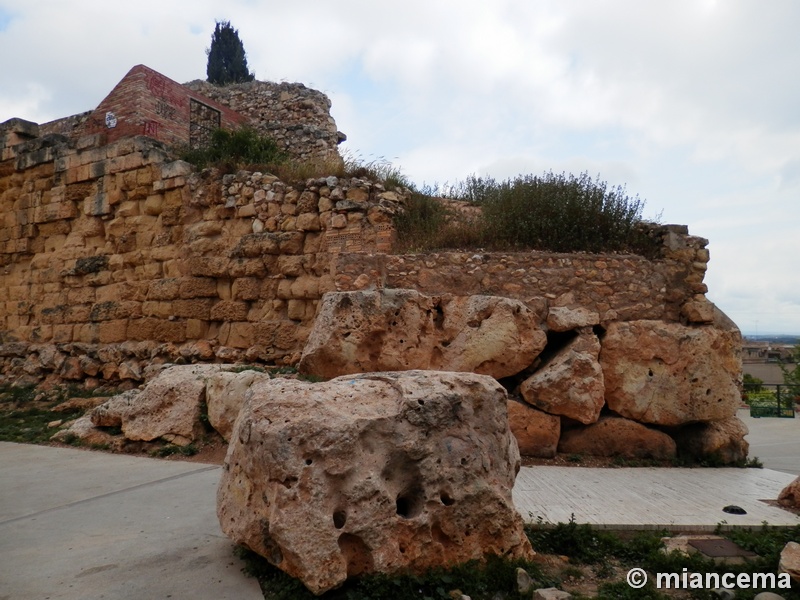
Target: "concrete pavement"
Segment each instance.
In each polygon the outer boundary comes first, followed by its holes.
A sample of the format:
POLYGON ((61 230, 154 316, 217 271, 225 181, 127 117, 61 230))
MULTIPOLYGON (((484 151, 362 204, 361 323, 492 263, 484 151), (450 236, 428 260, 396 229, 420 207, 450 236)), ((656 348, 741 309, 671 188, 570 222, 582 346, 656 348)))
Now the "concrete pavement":
MULTIPOLYGON (((118 455, 67 448, 56 448, 0 442, 0 600, 156 599, 231 600, 262 600, 257 582, 241 573, 242 563, 232 555, 232 544, 220 531, 215 512, 216 489, 220 475, 219 466, 118 455)), ((773 525, 798 525, 800 517, 762 501, 776 498, 780 490, 800 472, 800 419, 751 419, 745 411, 739 414, 750 428, 751 456, 759 456, 767 469, 589 469, 577 467, 539 467, 522 469, 513 493, 516 505, 526 520, 567 521, 573 513, 578 523, 591 523, 600 527, 711 530, 719 523, 758 526, 764 520, 773 525), (746 508, 747 516, 730 515, 720 510, 730 503, 746 508)))
POLYGON ((220 531, 215 512, 215 495, 220 473, 219 466, 107 454, 74 449, 54 448, 0 442, 0 600, 173 599, 212 600, 261 600, 263 596, 256 581, 241 573, 242 563, 232 555, 232 544, 220 531))
POLYGON ((800 414, 793 418, 777 418, 771 417, 753 418, 749 417, 749 409, 739 409, 738 414, 739 418, 747 425, 750 431, 746 438, 750 445, 750 456, 759 458, 767 468, 800 476, 800 414))

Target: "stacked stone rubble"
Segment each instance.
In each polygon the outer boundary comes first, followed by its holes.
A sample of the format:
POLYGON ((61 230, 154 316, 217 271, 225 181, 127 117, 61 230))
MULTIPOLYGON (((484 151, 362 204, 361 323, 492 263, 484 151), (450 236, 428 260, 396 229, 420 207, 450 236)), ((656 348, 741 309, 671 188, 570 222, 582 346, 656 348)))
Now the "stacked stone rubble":
POLYGON ((185 86, 249 118, 255 128, 276 141, 279 147, 293 157, 303 160, 321 160, 336 163, 341 161, 337 145, 346 138, 338 129, 334 120, 330 114, 331 102, 325 94, 298 83, 255 81, 219 87, 201 80, 195 80, 185 86))

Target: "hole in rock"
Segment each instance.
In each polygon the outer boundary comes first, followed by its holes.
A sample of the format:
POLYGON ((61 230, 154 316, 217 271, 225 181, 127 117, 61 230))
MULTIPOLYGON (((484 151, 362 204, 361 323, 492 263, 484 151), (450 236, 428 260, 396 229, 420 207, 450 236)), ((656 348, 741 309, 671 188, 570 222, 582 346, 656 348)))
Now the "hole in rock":
POLYGON ((654 375, 654 373, 652 369, 649 369, 648 371, 648 375, 649 377, 653 377, 654 375))
POLYGON ((425 404, 425 400, 421 399, 418 399, 417 401, 419 405, 423 406, 425 404))
POLYGON ((431 528, 431 533, 433 540, 434 540, 443 546, 447 546, 451 544, 452 540, 442 529, 440 525, 436 524, 431 528))
POLYGON ((281 481, 279 481, 280 484, 287 489, 291 489, 298 481, 297 477, 290 476, 285 479, 281 481))
POLYGON ((342 529, 346 522, 347 518, 346 513, 342 510, 338 510, 333 513, 333 519, 334 525, 336 529, 342 529))
POLYGON ((464 458, 461 458, 460 463, 461 465, 465 465, 467 464, 467 460, 464 456, 464 458))
POLYGON ((418 488, 412 488, 398 495, 396 502, 396 513, 404 519, 411 519, 417 516, 422 512, 423 506, 422 490, 418 488))
POLYGON ((312 465, 313 464, 313 460, 310 458, 309 458, 305 460, 305 464, 308 466, 312 465))
POLYGON ((437 329, 442 329, 444 321, 444 313, 440 303, 438 301, 434 307, 435 313, 433 316, 433 323, 437 329))
POLYGON ((440 499, 442 503, 446 506, 450 506, 454 504, 455 500, 446 492, 442 492, 440 495, 440 499))
POLYGON ((570 331, 558 332, 551 331, 547 332, 547 343, 540 356, 543 365, 548 363, 557 354, 564 349, 574 340, 579 336, 578 332, 574 330, 568 330, 570 331))
POLYGON ((347 577, 354 577, 366 572, 370 572, 374 570, 374 561, 369 548, 366 544, 360 537, 346 533, 342 533, 337 542, 340 550, 347 564, 347 577))

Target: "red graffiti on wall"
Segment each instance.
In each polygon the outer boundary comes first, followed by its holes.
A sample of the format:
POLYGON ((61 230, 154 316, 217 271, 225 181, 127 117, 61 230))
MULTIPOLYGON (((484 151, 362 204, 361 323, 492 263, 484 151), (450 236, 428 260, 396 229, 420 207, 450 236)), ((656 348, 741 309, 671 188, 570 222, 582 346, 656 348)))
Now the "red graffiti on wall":
POLYGON ((177 107, 181 107, 184 102, 184 98, 174 92, 170 81, 163 76, 155 72, 148 72, 146 76, 146 84, 148 89, 156 96, 162 99, 166 102, 177 107))
POLYGON ((156 121, 149 120, 144 123, 144 135, 150 137, 157 138, 158 136, 160 124, 156 121))

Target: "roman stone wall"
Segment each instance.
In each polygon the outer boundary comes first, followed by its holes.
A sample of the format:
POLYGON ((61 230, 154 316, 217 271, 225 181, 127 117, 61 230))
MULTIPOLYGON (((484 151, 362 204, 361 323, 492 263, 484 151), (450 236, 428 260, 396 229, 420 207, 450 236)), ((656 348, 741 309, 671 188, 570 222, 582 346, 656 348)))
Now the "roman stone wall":
POLYGON ((188 163, 173 160, 165 146, 146 137, 125 138, 107 146, 99 135, 70 138, 53 134, 37 138, 29 123, 16 120, 2 126, 0 154, 0 372, 5 379, 38 381, 45 377, 139 382, 148 363, 226 361, 296 364, 310 331, 320 300, 325 292, 378 288, 414 288, 429 294, 493 294, 520 299, 543 316, 551 306, 584 307, 598 313, 603 322, 649 319, 703 323, 713 321, 713 306, 705 300, 703 278, 708 255, 703 238, 691 237, 683 226, 654 226, 650 231, 661 253, 654 261, 631 255, 454 252, 425 255, 393 255, 393 215, 403 207, 406 193, 363 179, 320 178, 293 187, 265 173, 197 174, 188 163))
POLYGON ((201 80, 196 80, 184 85, 249 118, 253 126, 263 134, 268 135, 277 142, 280 148, 291 156, 303 160, 320 160, 341 161, 337 145, 347 137, 337 130, 336 123, 330 114, 331 102, 325 94, 298 83, 279 83, 256 81, 219 87, 201 80))
MULTIPOLYGON (((267 174, 242 172, 223 176, 196 174, 187 163, 172 160, 165 146, 142 136, 103 146, 99 135, 73 139, 55 135, 19 142, 31 133, 5 132, 2 139, 15 142, 1 149, 0 185, 0 368, 11 377, 39 377, 54 373, 69 379, 98 378, 140 380, 146 362, 202 360, 296 362, 321 295, 336 288, 331 271, 332 257, 343 251, 389 252, 393 239, 392 215, 401 205, 402 195, 366 180, 328 177, 292 187, 267 174)), ((9 127, 23 130, 24 121, 9 127)))
POLYGON ((493 295, 519 299, 536 310, 553 306, 587 308, 599 314, 601 322, 653 319, 669 321, 711 322, 710 306, 704 295, 707 290, 703 280, 709 258, 705 239, 689 235, 685 225, 652 226, 651 232, 659 246, 659 256, 654 261, 638 255, 534 252, 503 253, 499 252, 448 252, 419 255, 376 255, 368 257, 339 256, 336 269, 341 290, 352 289, 353 275, 364 277, 359 270, 371 273, 368 285, 375 287, 415 289, 426 294, 493 295))

